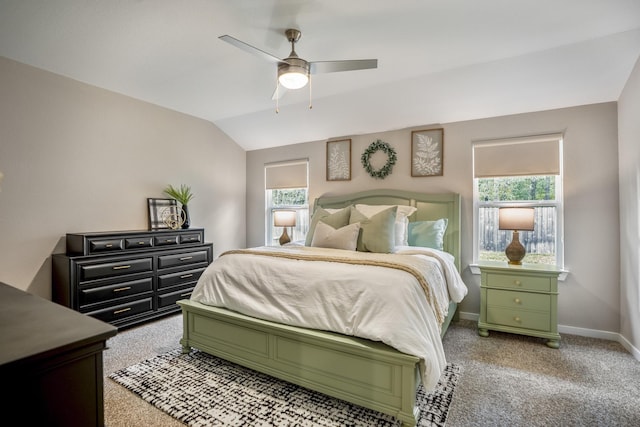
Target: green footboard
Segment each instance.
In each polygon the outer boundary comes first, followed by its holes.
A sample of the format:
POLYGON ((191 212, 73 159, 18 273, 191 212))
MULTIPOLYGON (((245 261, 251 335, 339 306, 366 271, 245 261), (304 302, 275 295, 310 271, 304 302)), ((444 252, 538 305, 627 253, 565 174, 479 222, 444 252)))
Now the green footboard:
POLYGON ((384 344, 333 333, 289 326, 261 320, 236 313, 222 308, 212 307, 187 300, 182 300, 177 303, 182 307, 184 331, 181 343, 185 353, 195 348, 230 361, 307 388, 397 417, 406 426, 414 426, 419 414, 415 405, 416 389, 420 382, 417 357, 402 353, 384 344))

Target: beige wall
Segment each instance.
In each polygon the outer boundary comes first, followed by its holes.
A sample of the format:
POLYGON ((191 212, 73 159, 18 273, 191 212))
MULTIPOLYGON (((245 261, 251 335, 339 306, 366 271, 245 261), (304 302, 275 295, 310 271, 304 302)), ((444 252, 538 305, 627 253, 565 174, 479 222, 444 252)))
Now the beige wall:
POLYGON ((559 311, 559 323, 571 327, 614 332, 619 332, 620 315, 619 276, 619 236, 617 126, 616 102, 445 124, 444 177, 414 178, 410 176, 410 129, 364 135, 346 136, 352 139, 352 180, 345 182, 327 182, 325 178, 325 140, 263 150, 247 152, 247 244, 251 246, 264 244, 264 194, 263 163, 301 158, 309 158, 311 200, 325 193, 338 194, 374 188, 391 188, 427 192, 459 192, 462 196, 462 256, 463 278, 471 290, 460 309, 468 313, 479 313, 479 277, 470 273, 468 266, 472 261, 472 192, 471 141, 480 139, 509 137, 554 132, 564 132, 565 198, 565 264, 570 271, 567 280, 560 284, 559 311), (360 164, 360 155, 371 142, 378 138, 390 143, 398 152, 398 160, 391 175, 383 180, 376 180, 368 176, 360 164))
POLYGON ((640 170, 640 57, 625 87, 618 103, 619 137, 619 157, 620 207, 620 219, 621 227, 620 231, 621 295, 621 333, 636 349, 640 349, 640 170))
POLYGON ((204 227, 206 240, 214 242, 215 253, 245 245, 245 151, 211 123, 91 86, 0 57, 0 169, 5 175, 0 194, 0 281, 47 298, 51 296, 51 253, 64 251, 63 236, 69 232, 147 229, 146 197, 165 197, 161 191, 168 184, 190 184, 195 194, 190 210, 193 227, 204 227))

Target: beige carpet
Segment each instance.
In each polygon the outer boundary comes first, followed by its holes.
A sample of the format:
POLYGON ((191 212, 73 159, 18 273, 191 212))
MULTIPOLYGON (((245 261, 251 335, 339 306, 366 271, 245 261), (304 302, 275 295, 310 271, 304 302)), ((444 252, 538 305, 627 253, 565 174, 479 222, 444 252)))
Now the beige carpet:
MULTIPOLYGON (((460 364, 463 369, 449 414, 447 426, 640 426, 640 363, 617 343, 568 335, 563 335, 560 350, 549 349, 538 339, 494 332, 487 339, 477 336, 475 323, 467 321, 452 324, 444 340, 444 347, 449 362, 460 364)), ((109 348, 104 352, 105 370, 105 422, 108 427, 163 426, 183 426, 178 421, 144 401, 106 377, 109 373, 179 347, 182 324, 181 316, 177 315, 121 332, 107 343, 109 348)))

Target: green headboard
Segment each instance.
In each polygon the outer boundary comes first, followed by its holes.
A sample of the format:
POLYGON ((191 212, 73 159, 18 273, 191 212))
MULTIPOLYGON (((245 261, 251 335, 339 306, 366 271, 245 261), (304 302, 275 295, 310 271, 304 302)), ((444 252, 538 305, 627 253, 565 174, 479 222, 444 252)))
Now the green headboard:
POLYGON ((408 219, 411 221, 436 220, 442 218, 448 218, 448 224, 444 239, 444 250, 455 257, 456 266, 460 272, 460 195, 455 193, 431 194, 389 189, 377 189, 366 191, 334 196, 322 196, 316 199, 314 205, 314 212, 318 207, 327 208, 340 208, 357 204, 382 205, 407 205, 416 207, 417 211, 408 219))

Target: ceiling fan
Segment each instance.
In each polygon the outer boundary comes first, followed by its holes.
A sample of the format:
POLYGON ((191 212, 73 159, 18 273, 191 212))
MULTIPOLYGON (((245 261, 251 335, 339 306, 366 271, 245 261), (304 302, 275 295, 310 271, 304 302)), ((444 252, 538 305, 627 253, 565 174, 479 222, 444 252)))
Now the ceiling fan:
MULTIPOLYGON (((287 58, 281 59, 271 54, 228 35, 219 36, 219 39, 229 43, 245 51, 258 56, 270 62, 277 64, 277 68, 278 84, 288 89, 299 89, 305 86, 309 81, 311 74, 315 74, 357 70, 377 68, 377 59, 351 60, 325 61, 308 61, 299 57, 295 51, 295 43, 300 39, 302 34, 300 30, 296 29, 287 29, 285 32, 286 39, 291 43, 291 52, 287 58)), ((273 98, 277 99, 280 94, 277 86, 273 98)))

